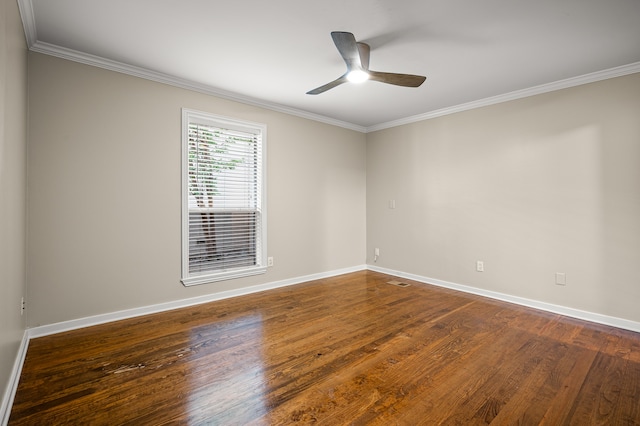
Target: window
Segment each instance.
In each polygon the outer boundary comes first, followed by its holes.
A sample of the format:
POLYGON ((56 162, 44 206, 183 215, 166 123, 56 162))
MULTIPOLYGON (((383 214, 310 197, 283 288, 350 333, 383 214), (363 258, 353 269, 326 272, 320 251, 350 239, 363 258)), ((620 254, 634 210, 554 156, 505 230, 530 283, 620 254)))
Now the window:
POLYGON ((266 272, 266 219, 264 185, 264 161, 263 154, 266 136, 266 125, 244 122, 195 111, 183 109, 182 116, 182 210, 182 281, 185 286, 200 284, 262 273, 266 272))

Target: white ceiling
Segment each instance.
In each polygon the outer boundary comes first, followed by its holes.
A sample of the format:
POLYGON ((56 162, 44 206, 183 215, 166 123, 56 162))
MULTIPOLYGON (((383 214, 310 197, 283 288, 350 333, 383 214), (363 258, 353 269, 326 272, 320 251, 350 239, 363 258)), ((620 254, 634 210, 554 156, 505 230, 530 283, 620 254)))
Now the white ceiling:
POLYGON ((640 71, 640 0, 268 0, 18 0, 31 49, 187 87, 364 131, 368 131, 471 106, 640 71), (340 76, 346 68, 330 37, 330 31, 348 31, 371 46, 371 70, 426 75, 428 80, 419 88, 406 88, 369 81, 359 85, 345 84, 315 97, 304 93, 340 76))

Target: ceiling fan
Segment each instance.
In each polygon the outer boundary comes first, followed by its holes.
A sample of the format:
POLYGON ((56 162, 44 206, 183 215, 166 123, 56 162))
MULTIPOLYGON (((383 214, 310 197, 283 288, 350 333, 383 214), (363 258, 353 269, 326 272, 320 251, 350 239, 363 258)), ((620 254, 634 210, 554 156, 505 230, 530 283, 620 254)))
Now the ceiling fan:
POLYGON ((346 82, 361 82, 369 80, 406 87, 418 87, 425 81, 426 77, 417 75, 389 73, 369 70, 370 46, 362 42, 356 42, 354 35, 348 32, 332 32, 331 36, 339 52, 343 58, 347 66, 347 72, 334 81, 309 91, 305 94, 316 95, 324 92, 346 82))

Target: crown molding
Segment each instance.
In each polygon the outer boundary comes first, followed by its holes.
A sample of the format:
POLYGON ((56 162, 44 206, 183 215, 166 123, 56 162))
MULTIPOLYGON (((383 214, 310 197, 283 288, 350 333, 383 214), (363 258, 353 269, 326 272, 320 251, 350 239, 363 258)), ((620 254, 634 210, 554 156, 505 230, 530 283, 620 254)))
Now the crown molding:
POLYGON ((630 64, 566 79, 508 93, 466 103, 436 110, 425 113, 372 126, 366 128, 367 133, 422 121, 460 112, 492 105, 573 87, 608 79, 623 76, 640 72, 640 61, 630 64))
MULTIPOLYGON (((141 78, 209 95, 303 118, 364 133, 372 132, 422 121, 469 110, 497 104, 604 80, 640 72, 640 62, 630 64, 566 79, 504 94, 478 100, 400 119, 367 127, 362 126, 297 109, 238 94, 188 80, 92 55, 43 42, 37 41, 31 46, 30 50, 36 52, 141 78)), ((31 2, 28 0, 19 0, 23 2, 31 2)))
POLYGON ((35 21, 35 17, 31 0, 17 0, 18 7, 23 25, 26 40, 28 48, 30 48, 36 43, 37 39, 37 33, 35 21))
POLYGON ((37 41, 30 47, 30 51, 44 54, 88 65, 145 79, 213 96, 299 117, 360 132, 366 134, 366 128, 355 124, 300 110, 242 95, 185 79, 112 60, 43 42, 37 41))
POLYGON ((367 127, 277 104, 223 90, 207 85, 100 57, 38 41, 35 17, 31 0, 17 0, 28 46, 31 51, 45 54, 138 77, 157 82, 262 108, 360 132, 367 133, 431 119, 447 115, 528 97, 640 72, 640 62, 633 63, 537 86, 428 112, 367 127))

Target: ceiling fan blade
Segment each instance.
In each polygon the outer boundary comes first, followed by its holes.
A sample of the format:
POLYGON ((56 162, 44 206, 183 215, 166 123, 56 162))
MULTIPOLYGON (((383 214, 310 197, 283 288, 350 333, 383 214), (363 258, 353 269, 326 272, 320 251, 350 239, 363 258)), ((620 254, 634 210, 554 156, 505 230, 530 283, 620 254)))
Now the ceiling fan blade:
POLYGON ((406 74, 401 74, 391 73, 372 71, 368 71, 370 80, 401 86, 408 87, 419 87, 426 79, 426 77, 422 76, 406 74))
POLYGON ((345 74, 337 79, 331 82, 319 87, 309 91, 305 93, 311 95, 316 95, 322 93, 335 87, 348 81, 345 74))
MULTIPOLYGON (((332 38, 347 67, 347 72, 337 79, 329 83, 307 92, 310 96, 322 93, 348 81, 347 75, 350 77, 351 81, 358 82, 360 75, 355 75, 368 73, 368 79, 384 83, 407 87, 419 87, 427 78, 423 76, 380 72, 369 70, 370 56, 370 46, 362 42, 357 42, 353 34, 349 32, 344 32, 336 31, 331 33, 332 38)), ((367 75, 364 76, 366 80, 367 75)))
POLYGON ((348 32, 332 32, 331 35, 334 42, 339 52, 346 63, 348 71, 360 69, 362 68, 361 59, 360 55, 354 35, 348 32))
POLYGON ((357 42, 357 46, 363 70, 368 70, 369 68, 370 51, 370 47, 368 44, 361 42, 357 42))

